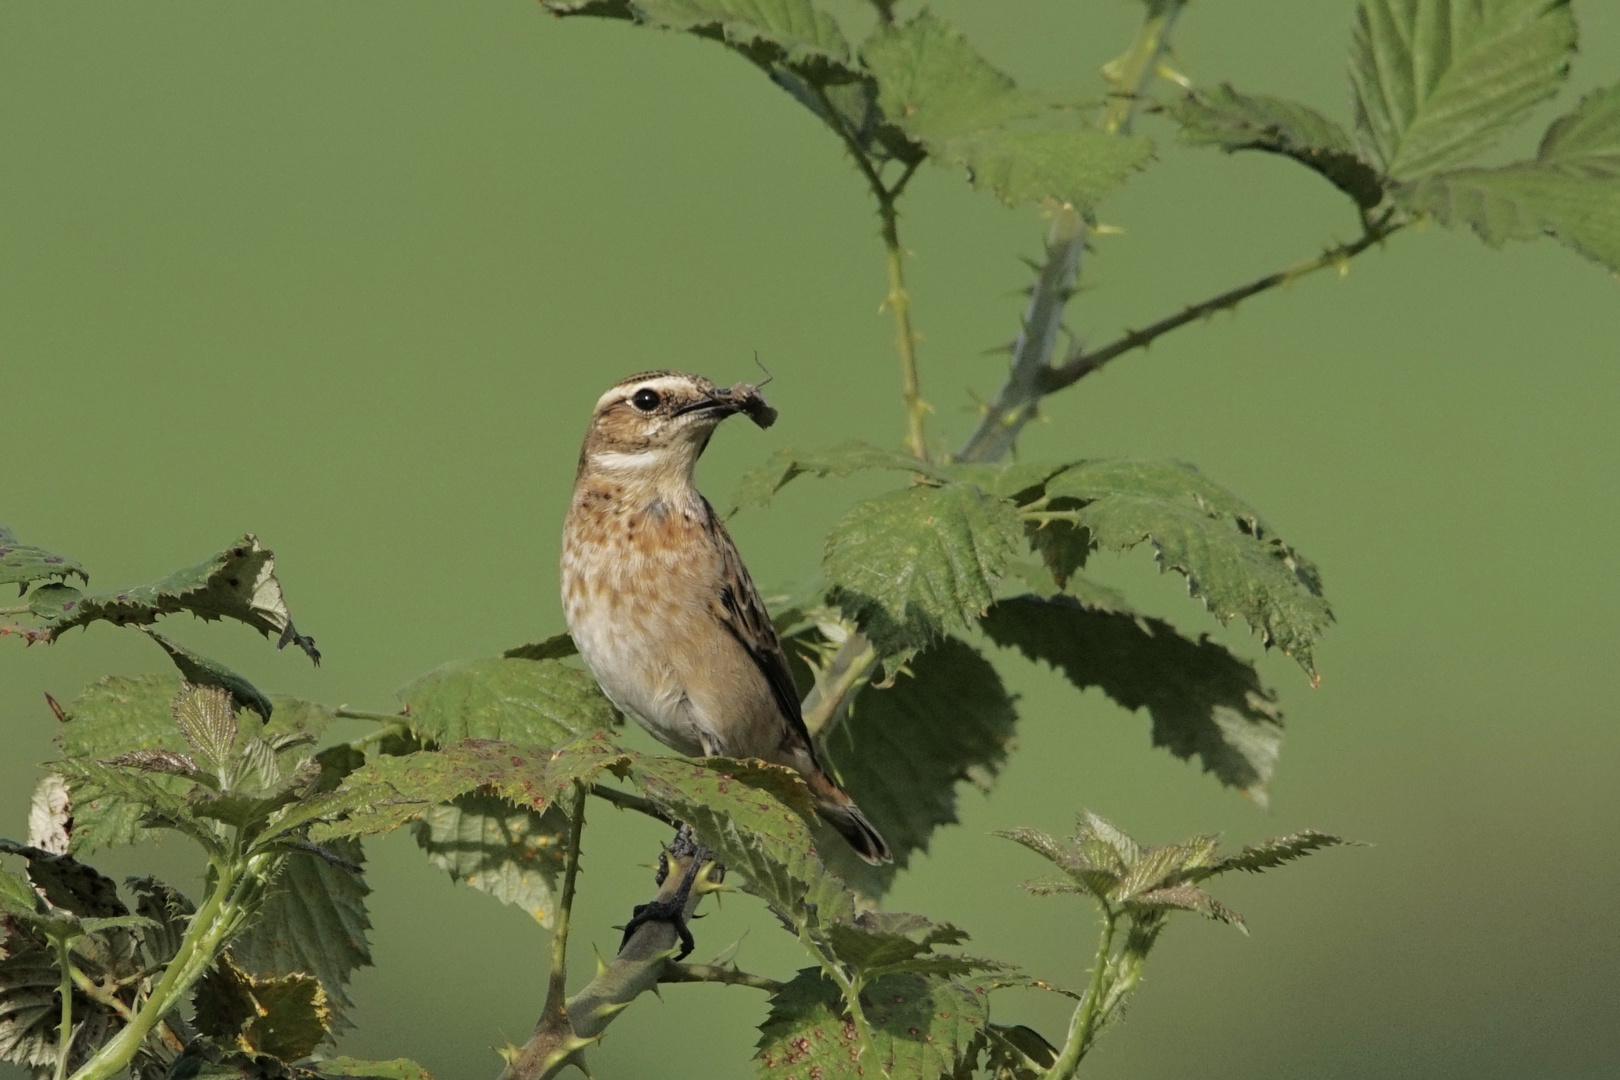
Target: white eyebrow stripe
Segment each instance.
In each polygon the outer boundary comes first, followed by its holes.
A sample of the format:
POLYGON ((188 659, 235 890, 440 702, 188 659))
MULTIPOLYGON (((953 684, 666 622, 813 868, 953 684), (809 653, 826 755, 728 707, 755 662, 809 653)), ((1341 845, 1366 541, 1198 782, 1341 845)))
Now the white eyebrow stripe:
POLYGON ((629 453, 613 451, 598 451, 590 456, 590 464, 597 468, 608 470, 627 471, 648 468, 658 465, 664 455, 651 449, 637 452, 629 453))

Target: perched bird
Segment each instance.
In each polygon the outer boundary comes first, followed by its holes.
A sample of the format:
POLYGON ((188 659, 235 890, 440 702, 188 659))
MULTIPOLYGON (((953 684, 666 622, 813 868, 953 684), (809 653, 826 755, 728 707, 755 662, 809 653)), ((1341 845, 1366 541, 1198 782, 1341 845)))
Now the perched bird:
POLYGON ((626 378, 600 396, 585 437, 565 529, 561 563, 562 599, 572 638, 608 698, 661 742, 685 755, 762 759, 800 772, 814 797, 817 812, 870 864, 891 862, 889 847, 857 806, 820 765, 804 722, 795 682, 767 612, 720 517, 694 486, 694 466, 721 420, 740 412, 766 427, 776 416, 754 387, 743 384, 724 390, 702 376, 656 370, 626 378))

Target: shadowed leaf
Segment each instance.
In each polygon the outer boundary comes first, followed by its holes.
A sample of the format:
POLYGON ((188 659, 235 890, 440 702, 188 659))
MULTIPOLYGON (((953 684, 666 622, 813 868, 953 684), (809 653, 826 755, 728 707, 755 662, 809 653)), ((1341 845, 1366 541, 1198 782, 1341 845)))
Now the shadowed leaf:
POLYGON ((917 914, 864 911, 850 921, 826 925, 823 932, 836 957, 866 979, 902 972, 912 972, 946 977, 1002 968, 999 963, 952 953, 934 952, 938 945, 958 945, 969 937, 966 933, 949 924, 937 924, 917 914))
POLYGON ((502 653, 502 657, 508 659, 544 660, 559 659, 578 654, 578 649, 570 634, 563 632, 536 643, 528 644, 510 649, 502 653))
POLYGON ((862 688, 847 719, 824 734, 821 743, 825 759, 889 845, 896 862, 876 868, 861 861, 823 825, 817 828, 829 866, 850 884, 870 896, 881 896, 917 852, 926 850, 936 828, 956 822, 960 782, 967 781, 986 791, 993 782, 1012 744, 1017 716, 1011 699, 994 668, 976 649, 951 636, 923 652, 911 662, 911 675, 901 674, 890 688, 862 688))
POLYGON ((135 627, 157 644, 168 654, 186 681, 194 685, 216 687, 228 693, 239 708, 253 710, 263 720, 268 720, 273 714, 273 703, 245 679, 223 665, 199 655, 159 633, 144 627, 135 627))
POLYGON ((1351 74, 1358 125, 1369 147, 1390 177, 1410 181, 1465 162, 1496 142, 1536 104, 1555 93, 1565 77, 1576 40, 1576 24, 1565 0, 1360 0, 1351 54, 1351 74))
POLYGON ((426 1069, 412 1060, 403 1058, 380 1061, 368 1061, 345 1057, 325 1059, 318 1063, 318 1074, 324 1076, 335 1076, 365 1078, 372 1080, 434 1080, 426 1069))
POLYGON ((452 879, 525 910, 543 926, 551 928, 556 913, 557 885, 563 866, 568 820, 555 804, 542 813, 514 806, 502 798, 474 793, 429 808, 414 822, 413 835, 431 862, 448 873, 452 879))
MULTIPOLYGON (((255 917, 230 946, 230 956, 245 971, 258 978, 279 978, 300 973, 319 979, 332 1013, 330 1028, 333 1034, 349 1026, 342 1014, 353 1005, 346 987, 355 970, 372 962, 366 935, 370 925, 364 897, 371 891, 360 876, 308 851, 288 854, 283 870, 255 917)), ((332 839, 325 846, 352 865, 364 865, 364 855, 358 839, 332 839)))
POLYGON ((1052 664, 1079 689, 1096 687, 1127 710, 1146 708, 1153 721, 1152 740, 1184 760, 1197 756, 1206 771, 1263 803, 1282 739, 1281 715, 1274 706, 1275 694, 1262 685, 1253 666, 1206 637, 1191 641, 1162 620, 1093 611, 1064 596, 1045 601, 1026 596, 999 602, 981 622, 986 634, 1001 647, 1017 647, 1025 656, 1052 664))
POLYGON ((1215 145, 1228 152, 1255 150, 1284 155, 1319 173, 1367 210, 1378 205, 1384 199, 1384 184, 1379 171, 1360 156, 1350 135, 1338 124, 1305 105, 1269 96, 1242 94, 1225 84, 1215 88, 1188 93, 1167 103, 1167 112, 1182 125, 1182 139, 1193 145, 1215 145))

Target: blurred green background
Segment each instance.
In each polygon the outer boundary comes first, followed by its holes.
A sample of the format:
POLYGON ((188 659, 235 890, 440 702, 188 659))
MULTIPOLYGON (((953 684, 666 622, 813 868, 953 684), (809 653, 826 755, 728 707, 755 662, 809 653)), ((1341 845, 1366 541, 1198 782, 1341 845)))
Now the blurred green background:
MULTIPOLYGON (((856 174, 821 127, 747 65, 711 44, 589 20, 553 21, 527 0, 483 3, 0 5, 0 519, 25 539, 81 558, 102 588, 148 580, 198 560, 250 529, 276 550, 296 620, 327 654, 319 670, 240 627, 173 621, 164 629, 274 691, 388 710, 396 686, 447 659, 486 655, 558 630, 557 542, 583 423, 599 390, 626 373, 662 365, 751 379, 755 349, 773 372, 779 426, 723 430, 700 475, 715 499, 773 448, 861 437, 896 445, 903 431, 874 214, 856 174)), ((1087 1064, 1092 1077, 1595 1077, 1620 1071, 1620 790, 1612 660, 1620 624, 1616 579, 1620 312, 1614 279, 1552 241, 1498 251, 1434 227, 1362 257, 1344 280, 1325 273, 1165 340, 1056 398, 1023 441, 1025 456, 1144 455, 1190 459, 1249 499, 1322 567, 1341 622, 1323 645, 1318 691, 1278 656, 1261 662, 1283 693, 1290 731, 1267 812, 1148 745, 1147 723, 1013 655, 997 662, 1022 701, 1021 745, 991 797, 963 793, 962 818, 895 888, 890 905, 960 922, 976 948, 1061 983, 1080 981, 1094 940, 1089 909, 1015 889, 1041 867, 989 830, 1027 823, 1060 832, 1085 805, 1154 843, 1218 829, 1234 844, 1312 824, 1372 842, 1219 890, 1250 919, 1252 938, 1187 917, 1162 943, 1132 1010, 1087 1064)), ((544 934, 523 913, 449 884, 399 835, 371 844, 375 967, 359 973, 348 1054, 416 1057, 443 1080, 494 1076, 493 1044, 524 1040, 542 997, 544 934)), ((1070 324, 1096 340, 1356 235, 1347 202, 1291 162, 1182 149, 1151 119, 1163 160, 1101 207, 1126 234, 1098 239, 1070 324)), ((1042 226, 932 167, 911 188, 904 219, 934 436, 958 444, 1002 369, 981 351, 1011 338, 1042 226)), ((1299 97, 1344 120, 1351 0, 1195 3, 1178 30, 1178 62, 1195 80, 1299 97)), ((21 835, 36 763, 51 757, 52 721, 39 692, 69 697, 99 674, 164 670, 168 661, 138 636, 101 625, 46 649, 0 639, 0 834, 21 835)), ((1131 36, 1141 7, 1121 0, 940 0, 934 6, 1025 84, 1080 96, 1131 36)), ((702 986, 639 1001, 592 1058, 601 1077, 744 1077, 764 1000, 750 990, 702 986)), ((581 978, 647 884, 659 829, 599 807, 588 834, 576 960, 581 978)), ((806 481, 733 527, 758 581, 789 584, 813 567, 824 530, 867 486, 806 481)), ((753 900, 739 895, 698 925, 701 958, 743 935, 742 965, 782 977, 803 961, 753 900)), ((1522 153, 1576 92, 1620 78, 1620 9, 1586 0, 1573 88, 1498 154, 1522 153)), ((1145 556, 1098 562, 1144 606, 1195 632, 1214 626, 1145 556)), ((199 865, 178 839, 102 859, 116 875, 152 868, 193 890, 199 865)), ((1062 1036, 1059 1000, 1008 997, 1001 1014, 1062 1036)), ((1254 656, 1257 642, 1233 628, 1222 637, 1254 656)))

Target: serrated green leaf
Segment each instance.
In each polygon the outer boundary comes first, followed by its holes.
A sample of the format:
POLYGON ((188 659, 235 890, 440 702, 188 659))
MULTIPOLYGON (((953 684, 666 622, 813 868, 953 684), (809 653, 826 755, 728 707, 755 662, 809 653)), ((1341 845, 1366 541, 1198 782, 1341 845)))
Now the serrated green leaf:
MULTIPOLYGON (((678 758, 635 756, 630 764, 630 777, 639 790, 673 817, 690 826, 728 871, 747 878, 748 887, 788 920, 816 925, 854 917, 853 898, 822 864, 803 810, 809 798, 796 797, 797 810, 770 792, 748 783, 749 774, 736 775, 678 758)), ((803 784, 791 770, 759 763, 754 770, 776 770, 774 786, 803 784)))
POLYGON ((1191 884, 1181 884, 1144 892, 1125 902, 1128 909, 1148 911, 1157 910, 1185 910, 1195 912, 1207 918, 1233 925, 1247 934, 1245 921, 1240 914, 1225 905, 1203 890, 1191 884))
POLYGON ((1235 871, 1259 873, 1305 856, 1314 851, 1349 844, 1344 838, 1316 830, 1308 829, 1283 837, 1244 847, 1237 853, 1196 868, 1189 875, 1190 879, 1200 881, 1219 874, 1235 871))
POLYGON ((996 464, 972 463, 953 463, 945 467, 951 479, 977 486, 987 493, 1009 499, 1020 505, 1033 501, 1041 495, 1045 483, 1048 479, 1070 467, 1072 463, 1059 464, 1027 462, 1011 462, 996 464))
POLYGON ((762 1025, 755 1061, 757 1075, 772 1080, 812 1076, 828 1080, 886 1075, 914 1080, 934 1080, 954 1073, 988 1022, 988 1001, 983 993, 943 979, 908 973, 886 976, 871 983, 863 993, 863 1011, 872 1029, 876 1062, 863 1057, 853 1023, 847 1018, 838 988, 814 968, 804 969, 771 999, 771 1014, 762 1025))
POLYGON ((318 1075, 366 1078, 370 1080, 433 1080, 432 1076, 424 1067, 409 1059, 401 1058, 384 1061, 369 1061, 346 1057, 324 1059, 317 1064, 318 1075))
POLYGON ((558 16, 585 15, 628 20, 644 25, 685 32, 720 41, 762 67, 782 66, 820 83, 849 81, 861 75, 851 59, 847 42, 832 17, 815 9, 807 0, 542 0, 542 7, 558 16))
POLYGON ((1039 99, 1018 89, 1011 79, 984 60, 959 32, 926 10, 904 24, 880 25, 862 48, 862 57, 879 82, 879 105, 894 123, 923 143, 936 160, 966 165, 975 187, 990 189, 1008 206, 1051 198, 1083 207, 1096 201, 1152 157, 1152 144, 1147 139, 1111 136, 1081 123, 1074 115, 1045 109, 1039 99))
POLYGON ((563 632, 538 642, 516 647, 503 652, 502 657, 508 659, 544 660, 559 659, 578 654, 578 649, 569 633, 563 632))
POLYGON ((1227 83, 1212 89, 1189 92, 1167 102, 1166 111, 1182 126, 1182 140, 1194 146, 1217 146, 1226 151, 1257 150, 1289 157, 1323 176, 1367 210, 1378 205, 1384 198, 1384 184, 1378 169, 1361 158, 1349 134, 1339 124, 1305 105, 1271 96, 1239 93, 1227 83))
POLYGON ((777 450, 766 463, 745 473, 732 497, 732 510, 767 506, 775 494, 797 477, 808 474, 823 478, 848 476, 857 472, 878 469, 912 473, 943 481, 951 478, 950 472, 907 454, 884 449, 859 440, 851 440, 820 450, 802 451, 789 447, 777 450))
POLYGON ((412 835, 431 861, 453 879, 526 911, 543 926, 551 928, 556 912, 558 882, 563 869, 568 821, 555 804, 541 813, 518 807, 499 797, 473 793, 430 807, 415 822, 412 835))
POLYGON ((1351 55, 1351 73, 1358 124, 1368 146, 1391 177, 1411 181, 1463 163, 1495 143, 1536 104, 1555 93, 1565 77, 1576 40, 1576 27, 1567 0, 1360 0, 1351 55))
POLYGON ((32 582, 56 579, 64 581, 70 576, 77 576, 88 585, 88 573, 79 562, 18 541, 14 533, 0 525, 0 584, 18 584, 20 597, 32 582))
POLYGON ((910 487, 859 503, 835 525, 828 536, 822 564, 831 599, 856 621, 874 643, 892 675, 906 659, 951 629, 965 629, 994 602, 996 585, 1023 541, 1023 524, 1012 504, 961 483, 938 487, 910 487))
POLYGON ((977 971, 999 970, 1003 964, 953 953, 934 952, 937 946, 959 944, 969 938, 966 933, 949 924, 936 924, 918 914, 864 911, 850 921, 828 924, 821 933, 838 960, 860 975, 863 981, 900 972, 911 972, 948 978, 977 971))
POLYGON ((136 914, 150 920, 151 927, 139 935, 142 967, 146 969, 156 969, 168 963, 176 953, 195 909, 191 901, 177 890, 151 877, 127 879, 127 884, 136 904, 136 914))
POLYGON ((273 703, 244 678, 218 662, 205 658, 163 635, 144 627, 135 627, 160 646, 169 656, 187 682, 195 685, 219 688, 229 694, 238 707, 256 712, 262 720, 268 720, 273 714, 273 703))
POLYGON ((133 843, 148 829, 172 829, 191 837, 212 854, 224 855, 223 847, 209 824, 196 818, 183 793, 195 786, 179 777, 136 773, 122 768, 91 761, 63 759, 51 764, 54 770, 65 777, 75 797, 76 817, 70 843, 70 852, 81 855, 111 845, 133 843))
POLYGON ((1153 144, 1147 138, 1106 134, 1067 114, 1057 114, 956 136, 936 152, 937 157, 965 165, 973 188, 990 191, 1009 208, 1051 199, 1077 207, 1089 207, 1148 164, 1154 154, 1153 144))
POLYGON ((289 832, 315 822, 310 838, 320 843, 330 838, 387 832, 431 810, 434 805, 486 788, 515 804, 542 814, 577 781, 589 783, 606 770, 622 771, 633 755, 621 750, 600 733, 569 742, 553 751, 490 740, 466 740, 443 748, 396 756, 384 755, 351 771, 337 790, 296 807, 276 823, 276 833, 289 832))
MULTIPOLYGON (((1144 542, 1151 544, 1162 569, 1175 570, 1187 578, 1189 590, 1223 624, 1236 615, 1244 618, 1268 646, 1275 646, 1294 659, 1314 681, 1316 676, 1312 647, 1333 621, 1331 609, 1321 594, 1320 576, 1314 566, 1256 522, 1247 526, 1213 510, 1159 494, 1101 494, 1077 511, 1077 523, 1088 529, 1096 546, 1122 552, 1144 542)), ((1067 473, 1049 483, 1047 491, 1064 490, 1067 473)))
POLYGON ((1535 160, 1493 168, 1456 170, 1430 177, 1397 193, 1403 205, 1415 212, 1430 214, 1447 226, 1469 225, 1487 244, 1498 247, 1510 240, 1526 241, 1549 235, 1613 271, 1620 271, 1620 86, 1589 94, 1575 111, 1551 124, 1535 160))
POLYGON ((183 682, 173 702, 172 709, 176 724, 193 751, 208 770, 223 778, 231 774, 234 763, 238 728, 230 692, 215 686, 195 687, 183 682))
POLYGON ((1017 716, 1011 698, 994 668, 976 649, 949 636, 913 659, 910 674, 898 677, 890 688, 864 687, 845 720, 823 736, 821 746, 840 781, 889 844, 896 862, 875 868, 861 861, 828 831, 818 830, 829 866, 855 888, 871 896, 881 896, 916 852, 925 851, 936 828, 957 822, 958 785, 965 780, 985 790, 994 782, 1013 740, 1017 716))
POLYGON ((1042 101, 1020 90, 1011 78, 990 65, 961 33, 926 9, 905 23, 878 27, 861 48, 862 58, 880 83, 880 103, 886 115, 920 138, 935 142, 1033 115, 1042 109, 1042 101))
POLYGON ((273 552, 262 547, 255 535, 246 534, 230 548, 194 567, 182 570, 154 583, 118 592, 64 598, 61 608, 49 614, 45 633, 52 642, 70 628, 101 620, 120 625, 149 625, 164 615, 185 611, 205 620, 228 618, 245 623, 268 637, 275 636, 279 647, 296 643, 317 664, 320 657, 312 639, 295 632, 280 583, 276 576, 273 552))
POLYGON ((1263 804, 1279 752, 1283 731, 1275 693, 1261 683, 1254 666, 1208 638, 1188 639, 1163 620, 1091 610, 1068 598, 1041 599, 1026 597, 1002 601, 981 621, 986 634, 1001 647, 1016 647, 1029 659, 1048 662, 1081 690, 1096 687, 1127 710, 1146 708, 1152 720, 1152 741, 1185 761, 1196 756, 1205 770, 1263 804))
POLYGON ((447 664, 417 679, 399 692, 408 713, 402 718, 417 737, 445 745, 467 739, 501 740, 529 747, 552 747, 582 735, 612 729, 619 719, 590 673, 553 660, 495 658, 447 664))
POLYGON ((1149 496, 1182 502, 1216 518, 1230 517, 1245 531, 1259 538, 1273 538, 1273 532, 1251 505, 1189 463, 1171 460, 1100 459, 1071 463, 1054 472, 1043 486, 1049 499, 1072 498, 1087 502, 1114 496, 1149 496))
MULTIPOLYGON (((370 925, 364 897, 370 892, 362 877, 310 852, 289 853, 279 877, 247 928, 231 943, 230 956, 244 971, 258 978, 279 978, 302 972, 319 980, 333 1013, 331 1029, 334 1033, 349 1026, 342 1014, 353 1005, 346 987, 355 970, 372 962, 366 935, 370 925)), ((327 841, 326 846, 349 863, 362 866, 365 858, 359 840, 339 838, 327 841)))
POLYGON ((43 948, 27 948, 0 959, 0 1060, 27 1068, 51 1067, 56 1063, 60 1005, 57 993, 61 979, 50 952, 43 948))
POLYGON ((0 866, 0 912, 26 917, 37 913, 39 905, 37 895, 25 879, 0 866))

